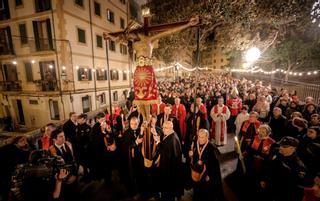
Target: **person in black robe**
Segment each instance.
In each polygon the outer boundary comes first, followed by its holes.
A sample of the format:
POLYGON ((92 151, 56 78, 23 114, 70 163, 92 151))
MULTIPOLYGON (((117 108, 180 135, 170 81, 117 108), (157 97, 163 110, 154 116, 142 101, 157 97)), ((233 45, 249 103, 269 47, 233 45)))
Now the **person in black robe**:
POLYGON ((182 164, 182 152, 181 145, 179 139, 177 135, 173 129, 173 123, 170 121, 165 121, 163 125, 163 132, 164 136, 162 141, 160 142, 159 147, 160 158, 159 169, 161 181, 160 180, 161 187, 160 192, 161 190, 161 201, 174 201, 176 197, 180 198, 183 194, 182 176, 181 172, 182 164))
POLYGON ((205 129, 200 129, 198 133, 196 143, 193 147, 189 153, 189 155, 192 159, 191 164, 192 169, 198 174, 198 178, 194 178, 193 193, 193 201, 220 201, 224 200, 224 197, 222 187, 222 182, 221 178, 220 165, 217 156, 218 151, 214 144, 209 142, 209 132, 205 129))
POLYGON ((120 178, 122 182, 125 186, 129 196, 133 196, 142 191, 143 183, 142 179, 143 171, 143 157, 141 151, 141 145, 143 138, 139 124, 139 119, 136 117, 131 117, 129 124, 129 128, 124 132, 123 139, 123 143, 121 149, 121 157, 122 159, 120 169, 119 168, 120 174, 120 178))
POLYGON ((282 111, 279 107, 275 107, 273 110, 273 114, 270 120, 269 125, 272 130, 272 136, 271 136, 275 141, 279 141, 280 140, 285 136, 285 130, 287 122, 287 121, 286 117, 282 115, 282 111))
POLYGON ((274 201, 301 201, 303 196, 303 186, 306 184, 307 172, 304 164, 298 156, 296 151, 300 141, 292 137, 286 136, 279 142, 279 147, 277 151, 271 156, 271 160, 269 164, 265 170, 265 181, 260 182, 261 186, 266 187, 270 187, 272 196, 274 201))
POLYGON ((74 144, 76 135, 77 118, 77 114, 74 112, 70 112, 69 116, 69 120, 66 121, 63 125, 63 130, 65 134, 66 140, 74 144))
POLYGON ((167 103, 164 109, 164 113, 159 114, 157 118, 157 124, 156 122, 157 127, 158 127, 162 128, 165 121, 171 121, 173 122, 174 130, 178 136, 181 141, 181 134, 180 125, 178 120, 172 113, 172 105, 168 104, 167 103))
MULTIPOLYGON (((92 128, 91 130, 90 137, 90 141, 88 147, 88 151, 90 156, 94 156, 94 155, 97 151, 96 152, 97 146, 97 142, 99 142, 101 130, 101 124, 105 122, 106 122, 105 115, 103 112, 99 112, 96 116, 95 118, 96 122, 92 128)), ((97 168, 99 165, 95 157, 90 157, 89 160, 90 177, 93 179, 96 179, 97 177, 97 168)))
POLYGON ((139 121, 139 126, 140 128, 143 122, 143 115, 140 113, 139 108, 137 105, 133 105, 130 110, 130 112, 127 118, 127 120, 129 123, 132 117, 136 117, 139 121))
POLYGON ((82 166, 83 170, 83 177, 87 179, 89 175, 89 169, 88 171, 89 164, 89 160, 90 156, 89 155, 89 147, 90 139, 91 127, 86 123, 87 119, 87 115, 85 114, 80 114, 78 117, 78 124, 76 129, 76 133, 75 142, 73 145, 76 160, 78 164, 82 166))
POLYGON ((108 185, 112 183, 111 178, 112 174, 112 170, 114 166, 114 160, 116 147, 115 140, 115 135, 113 130, 112 132, 111 126, 105 122, 101 123, 101 124, 99 132, 95 134, 97 135, 96 142, 94 142, 95 146, 95 151, 93 154, 96 161, 96 179, 99 180, 104 179, 104 183, 108 185))

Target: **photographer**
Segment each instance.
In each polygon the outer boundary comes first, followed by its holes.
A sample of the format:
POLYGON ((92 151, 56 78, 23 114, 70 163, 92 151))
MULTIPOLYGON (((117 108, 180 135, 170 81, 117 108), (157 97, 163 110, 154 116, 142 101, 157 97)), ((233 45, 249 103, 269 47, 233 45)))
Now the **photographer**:
POLYGON ((26 137, 24 136, 19 136, 14 138, 12 143, 1 148, 0 151, 0 157, 3 162, 1 166, 0 167, 0 200, 7 200, 8 198, 10 178, 15 169, 16 165, 25 163, 29 160, 28 159, 30 152, 30 147, 26 137))
POLYGON ((60 197, 64 198, 67 200, 75 199, 75 195, 77 195, 77 167, 75 162, 74 157, 73 151, 71 143, 65 140, 65 136, 63 131, 60 127, 59 129, 54 130, 51 135, 51 137, 53 140, 53 144, 49 149, 50 155, 54 157, 58 156, 62 157, 68 169, 69 173, 65 180, 65 182, 62 182, 63 190, 60 197))
POLYGON ((54 157, 49 157, 48 152, 44 150, 36 150, 31 152, 28 163, 21 164, 16 166, 14 173, 12 175, 12 179, 10 185, 8 185, 10 188, 9 201, 43 201, 60 200, 64 200, 62 196, 61 196, 63 180, 66 179, 69 173, 66 169, 66 165, 64 161, 60 156, 54 157))

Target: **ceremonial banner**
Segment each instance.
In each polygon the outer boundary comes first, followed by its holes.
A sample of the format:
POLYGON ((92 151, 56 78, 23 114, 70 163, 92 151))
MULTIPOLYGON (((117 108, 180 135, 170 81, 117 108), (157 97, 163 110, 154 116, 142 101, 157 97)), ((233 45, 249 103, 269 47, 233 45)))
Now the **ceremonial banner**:
POLYGON ((135 98, 134 103, 143 105, 152 104, 158 103, 158 92, 156 79, 154 71, 152 66, 137 66, 135 71, 134 74, 134 88, 135 98))

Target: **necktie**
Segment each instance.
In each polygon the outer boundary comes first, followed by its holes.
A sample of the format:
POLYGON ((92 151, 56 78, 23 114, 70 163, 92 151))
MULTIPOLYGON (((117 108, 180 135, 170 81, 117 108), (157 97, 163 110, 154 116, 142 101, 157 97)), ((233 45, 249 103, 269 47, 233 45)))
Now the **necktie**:
POLYGON ((67 154, 66 153, 66 151, 63 145, 61 148, 60 148, 63 155, 67 154))

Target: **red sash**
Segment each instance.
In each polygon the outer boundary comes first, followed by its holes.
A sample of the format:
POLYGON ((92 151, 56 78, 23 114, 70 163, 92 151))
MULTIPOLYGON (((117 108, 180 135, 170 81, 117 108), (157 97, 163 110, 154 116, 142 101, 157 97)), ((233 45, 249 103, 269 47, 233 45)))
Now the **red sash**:
MULTIPOLYGON (((246 132, 250 125, 250 123, 248 119, 247 122, 246 120, 243 126, 242 129, 243 132, 246 132)), ((256 132, 259 127, 260 127, 261 123, 260 121, 256 121, 254 124, 256 130, 256 132)))
MULTIPOLYGON (((221 133, 220 142, 224 142, 224 138, 225 126, 224 127, 225 122, 223 121, 219 122, 221 123, 221 133)), ((215 135, 215 130, 216 124, 213 120, 212 122, 212 134, 211 138, 213 138, 215 135)), ((227 113, 227 106, 224 105, 223 108, 222 113, 225 114, 227 113)), ((218 106, 216 106, 218 105, 214 106, 214 113, 218 113, 218 106)))
MULTIPOLYGON (((271 138, 269 137, 263 141, 262 150, 262 152, 260 153, 268 155, 270 151, 270 148, 273 143, 275 143, 275 141, 271 138)), ((251 146, 253 149, 257 151, 259 148, 260 144, 262 140, 258 137, 260 136, 255 136, 254 140, 251 146)))

